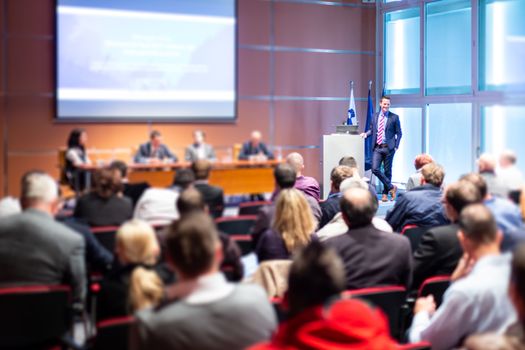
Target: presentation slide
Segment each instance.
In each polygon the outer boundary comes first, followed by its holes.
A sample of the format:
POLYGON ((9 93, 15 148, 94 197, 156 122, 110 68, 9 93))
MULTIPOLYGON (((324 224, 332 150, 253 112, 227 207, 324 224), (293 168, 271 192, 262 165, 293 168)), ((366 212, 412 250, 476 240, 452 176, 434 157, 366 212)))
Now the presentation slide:
POLYGON ((57 20, 57 62, 56 107, 58 119, 133 120, 182 120, 186 121, 211 120, 223 121, 234 120, 236 112, 236 27, 235 0, 57 0, 56 16, 57 20))

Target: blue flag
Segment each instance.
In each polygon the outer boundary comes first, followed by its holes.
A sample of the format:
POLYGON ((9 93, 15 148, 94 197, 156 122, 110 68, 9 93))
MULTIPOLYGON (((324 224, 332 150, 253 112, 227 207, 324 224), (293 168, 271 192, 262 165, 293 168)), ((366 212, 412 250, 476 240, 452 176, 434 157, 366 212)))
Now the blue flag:
MULTIPOLYGON (((372 169, 372 137, 367 137, 365 140, 365 171, 372 169)), ((364 132, 366 132, 370 130, 372 120, 374 111, 370 88, 369 87, 368 95, 367 114, 365 127, 364 132)))
POLYGON ((350 99, 348 111, 347 121, 347 125, 357 125, 356 113, 356 109, 354 96, 353 89, 353 85, 352 83, 351 88, 350 99))

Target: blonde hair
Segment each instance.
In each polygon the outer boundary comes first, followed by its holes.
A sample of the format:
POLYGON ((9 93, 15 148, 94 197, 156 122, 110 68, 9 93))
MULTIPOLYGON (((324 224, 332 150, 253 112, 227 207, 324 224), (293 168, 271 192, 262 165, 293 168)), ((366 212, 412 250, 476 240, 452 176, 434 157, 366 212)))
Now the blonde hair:
POLYGON ((154 230, 147 222, 136 219, 133 219, 121 225, 116 234, 116 242, 119 255, 124 257, 129 263, 152 265, 156 263, 160 250, 159 245, 154 230))
POLYGON ((276 213, 273 225, 274 230, 278 232, 282 238, 288 251, 291 253, 298 247, 306 246, 311 239, 311 235, 314 231, 316 226, 316 222, 314 218, 310 207, 303 193, 296 189, 283 189, 279 194, 276 203, 276 213))
POLYGON ((138 267, 133 270, 130 281, 129 294, 129 304, 133 312, 146 308, 157 306, 164 297, 164 284, 156 272, 152 270, 149 270, 143 267, 138 267))

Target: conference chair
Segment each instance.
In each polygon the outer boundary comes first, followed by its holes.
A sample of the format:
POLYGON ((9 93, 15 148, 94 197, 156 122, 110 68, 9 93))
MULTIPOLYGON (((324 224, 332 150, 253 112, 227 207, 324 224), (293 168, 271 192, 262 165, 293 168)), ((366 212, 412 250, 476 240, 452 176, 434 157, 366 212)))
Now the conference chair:
POLYGON ((252 201, 248 202, 244 202, 239 204, 239 211, 238 215, 257 215, 260 209, 261 208, 268 205, 272 204, 272 202, 270 201, 252 201))
POLYGON ((430 295, 433 295, 436 305, 438 308, 442 302, 443 296, 446 291, 450 285, 451 281, 450 276, 436 276, 425 279, 418 290, 418 297, 422 297, 430 295))
POLYGON ((130 329, 135 320, 132 316, 124 316, 103 320, 97 324, 97 334, 93 341, 92 350, 104 350, 108 349, 115 350, 127 350, 129 347, 129 335, 130 329))
POLYGON ((344 297, 358 298, 366 301, 374 305, 382 310, 388 318, 391 334, 394 338, 399 339, 401 334, 401 319, 402 321, 401 309, 405 302, 407 295, 407 291, 405 287, 399 286, 384 286, 380 287, 375 287, 344 291, 342 295, 344 297))
POLYGON ((242 234, 238 235, 229 235, 233 241, 235 241, 241 250, 241 253, 243 256, 251 253, 255 250, 254 249, 252 241, 252 235, 250 234, 242 234))
POLYGON ((115 245, 116 233, 119 228, 118 226, 102 226, 98 227, 90 227, 91 231, 94 235, 99 241, 108 251, 113 252, 115 251, 115 245))
POLYGON ((71 336, 73 321, 73 313, 71 302, 71 290, 69 286, 61 285, 37 285, 31 286, 4 287, 0 289, 0 348, 31 348, 36 349, 57 346, 67 343, 71 336))
POLYGON ((405 235, 408 239, 409 239, 412 251, 412 253, 416 251, 420 243, 422 236, 431 228, 427 227, 419 227, 415 225, 407 225, 402 229, 401 234, 405 235))
POLYGON ((241 215, 237 216, 225 217, 217 218, 215 221, 218 230, 226 234, 231 235, 244 235, 249 234, 257 219, 257 216, 253 215, 241 215))

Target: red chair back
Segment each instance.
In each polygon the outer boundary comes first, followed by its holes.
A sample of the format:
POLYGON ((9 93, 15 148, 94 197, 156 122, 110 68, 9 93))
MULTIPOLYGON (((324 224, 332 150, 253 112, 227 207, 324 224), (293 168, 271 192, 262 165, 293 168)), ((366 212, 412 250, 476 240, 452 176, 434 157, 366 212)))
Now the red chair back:
POLYGON ((391 335, 396 338, 399 338, 399 334, 401 321, 401 309, 406 301, 407 292, 405 287, 399 286, 384 286, 382 287, 378 287, 366 288, 354 290, 350 290, 343 292, 343 297, 350 297, 362 299, 374 305, 382 310, 386 315, 389 321, 391 335))
POLYGON ((418 291, 418 297, 428 296, 429 295, 433 295, 437 308, 442 303, 443 295, 450 285, 451 281, 450 276, 435 276, 426 279, 421 285, 418 291))
POLYGON ((129 335, 130 329, 135 320, 132 316, 125 316, 123 317, 118 317, 105 320, 102 321, 97 324, 97 334, 92 349, 95 350, 103 350, 107 349, 118 350, 127 350, 129 347, 129 335))
POLYGON ((48 286, 44 285, 36 286, 0 287, 0 347, 5 348, 23 347, 34 348, 49 347, 61 344, 62 337, 72 330, 73 316, 71 305, 71 290, 69 286, 61 285, 48 286))
POLYGON ((270 201, 253 201, 249 202, 244 202, 239 204, 239 211, 238 215, 257 215, 260 208, 264 206, 266 206, 272 204, 272 202, 270 201))
POLYGON ((258 216, 252 215, 241 215, 243 216, 222 217, 215 220, 218 230, 226 234, 231 235, 243 235, 250 234, 251 230, 255 224, 258 216))

